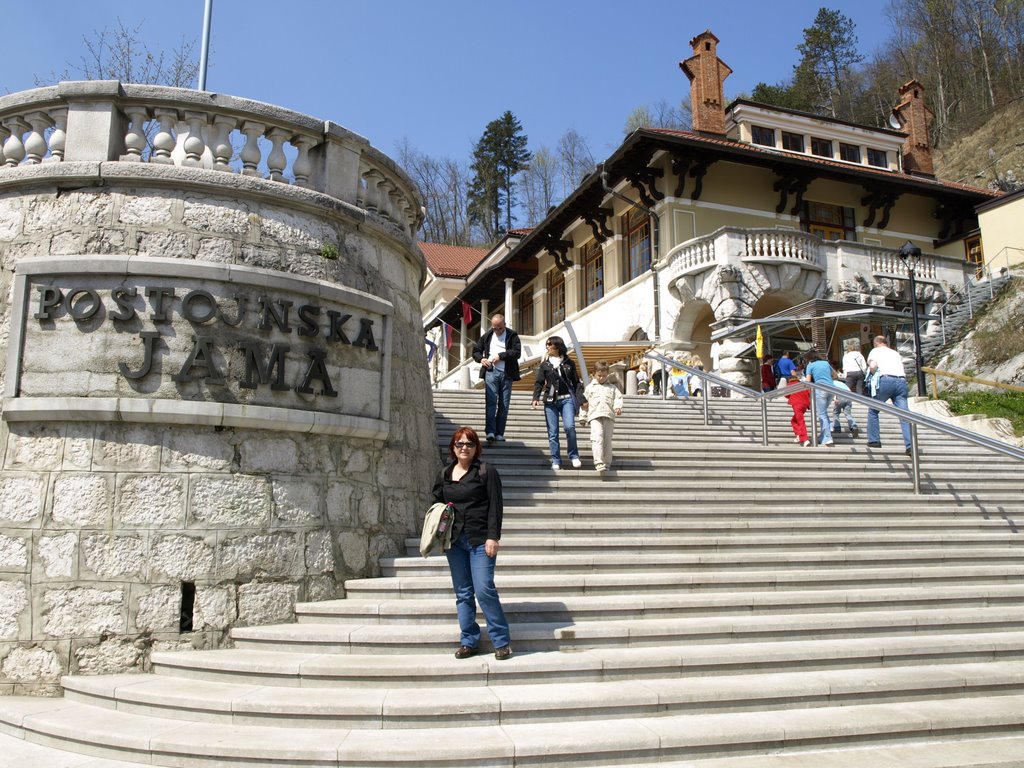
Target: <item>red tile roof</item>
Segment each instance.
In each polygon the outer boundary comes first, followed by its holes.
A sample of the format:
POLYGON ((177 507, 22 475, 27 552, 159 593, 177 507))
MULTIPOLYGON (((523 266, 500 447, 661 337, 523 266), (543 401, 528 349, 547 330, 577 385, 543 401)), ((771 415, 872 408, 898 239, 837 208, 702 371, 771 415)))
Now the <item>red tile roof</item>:
POLYGON ((435 276, 445 277, 466 278, 477 265, 485 258, 489 251, 485 249, 434 243, 419 242, 419 246, 426 260, 428 267, 435 276))
POLYGON ((794 158, 838 169, 872 173, 895 180, 905 180, 909 179, 926 184, 986 195, 992 197, 999 197, 1001 193, 969 185, 919 176, 913 176, 867 165, 860 165, 840 162, 808 154, 792 153, 760 146, 756 144, 741 142, 724 137, 716 137, 682 130, 658 128, 643 128, 642 130, 652 133, 682 137, 700 142, 731 148, 737 148, 776 157, 794 158))
POLYGON ((533 227, 526 227, 524 228, 515 228, 508 230, 508 234, 513 235, 526 235, 533 231, 533 227))

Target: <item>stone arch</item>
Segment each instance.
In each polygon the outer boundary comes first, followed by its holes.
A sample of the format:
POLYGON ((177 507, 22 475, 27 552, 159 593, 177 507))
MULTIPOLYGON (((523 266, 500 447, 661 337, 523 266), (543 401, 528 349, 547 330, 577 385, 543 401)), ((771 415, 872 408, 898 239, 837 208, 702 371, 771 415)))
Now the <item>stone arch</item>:
POLYGON ((714 311, 710 303, 702 299, 694 298, 684 304, 676 318, 673 328, 672 338, 679 346, 687 349, 693 354, 699 356, 706 370, 711 370, 710 338, 711 334, 711 324, 716 319, 714 311))
POLYGON ((764 293, 751 308, 751 319, 763 318, 783 311, 791 307, 804 302, 810 298, 791 291, 780 291, 764 293))

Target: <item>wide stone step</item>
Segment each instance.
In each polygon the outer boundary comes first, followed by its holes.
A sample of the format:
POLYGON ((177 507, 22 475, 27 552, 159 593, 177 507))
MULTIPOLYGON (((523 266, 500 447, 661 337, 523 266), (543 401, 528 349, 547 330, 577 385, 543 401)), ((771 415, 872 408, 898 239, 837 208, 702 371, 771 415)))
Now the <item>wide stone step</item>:
MULTIPOLYGON (((983 608, 932 608, 909 610, 795 614, 744 615, 575 621, 568 613, 556 621, 511 623, 511 634, 518 651, 545 650, 575 651, 598 647, 634 647, 681 643, 685 644, 801 638, 808 639, 937 632, 1006 631, 1024 629, 1024 604, 983 608)), ((296 624, 235 628, 230 633, 237 648, 286 647, 302 653, 406 653, 431 649, 441 652, 452 647, 458 635, 457 625, 410 624, 396 625, 336 622, 317 624, 296 624)))
MULTIPOLYGON (((631 570, 628 564, 611 565, 581 558, 559 571, 557 564, 549 561, 548 573, 538 574, 538 567, 527 562, 516 568, 503 565, 498 587, 504 598, 586 595, 663 594, 685 591, 717 591, 743 589, 804 589, 846 587, 874 587, 885 585, 1001 584, 1013 582, 1024 577, 1024 565, 1015 551, 1002 558, 989 558, 980 566, 975 558, 940 557, 933 555, 909 565, 893 567, 891 556, 874 564, 853 560, 819 564, 811 562, 795 565, 772 567, 767 563, 751 566, 733 562, 730 566, 714 569, 696 562, 681 566, 679 570, 654 566, 648 571, 631 570)), ((429 597, 440 598, 451 595, 451 581, 441 560, 434 576, 413 574, 407 576, 349 580, 345 582, 346 593, 352 597, 414 598, 429 597)))
POLYGON ((848 670, 844 669, 739 675, 566 683, 395 689, 351 687, 318 690, 313 697, 308 689, 180 679, 148 675, 78 676, 63 679, 67 701, 134 714, 180 720, 298 728, 460 728, 470 723, 476 726, 663 716, 717 712, 761 711, 933 699, 954 696, 976 697, 1018 693, 1024 680, 1024 661, 1009 661, 984 664, 957 664, 848 670))
POLYGON ((1014 530, 1016 526, 1004 519, 986 519, 979 515, 920 516, 916 519, 893 519, 877 513, 860 515, 836 513, 827 517, 822 515, 798 517, 790 516, 762 519, 751 519, 738 513, 732 517, 706 514, 699 517, 649 518, 634 516, 632 510, 624 514, 606 510, 606 514, 598 519, 585 519, 563 516, 559 519, 554 512, 546 514, 543 519, 523 520, 523 513, 517 509, 514 515, 505 516, 502 528, 503 537, 514 538, 520 535, 595 534, 620 535, 624 533, 654 535, 669 533, 737 534, 743 532, 772 533, 800 533, 810 531, 834 532, 839 531, 858 532, 868 530, 872 531, 957 532, 1014 530))
MULTIPOLYGON (((569 617, 575 621, 598 619, 648 619, 660 617, 743 615, 747 614, 914 609, 929 607, 986 607, 1000 605, 1019 606, 1024 599, 1024 584, 981 586, 911 587, 866 589, 819 590, 747 591, 711 595, 690 593, 639 597, 634 595, 588 596, 566 596, 559 600, 503 600, 506 617, 513 622, 551 622, 569 617)), ((360 622, 365 624, 450 623, 455 619, 454 599, 434 598, 383 600, 347 599, 295 604, 298 623, 360 622)))
MULTIPOLYGON (((893 550, 924 548, 967 548, 990 544, 1002 548, 1017 548, 1024 555, 1024 537, 1005 528, 991 531, 924 532, 882 531, 853 532, 841 531, 788 532, 781 535, 739 530, 729 535, 680 535, 663 532, 639 533, 621 531, 615 535, 583 534, 562 537, 522 533, 502 538, 502 550, 507 553, 526 552, 533 554, 573 552, 579 551, 600 554, 609 552, 645 555, 650 552, 760 551, 774 549, 795 551, 827 549, 852 550, 860 549, 893 550)), ((406 540, 407 547, 415 551, 420 541, 416 538, 406 540)))
MULTIPOLYGON (((929 547, 922 545, 901 547, 896 565, 891 549, 870 547, 813 549, 783 548, 772 550, 760 548, 753 552, 730 550, 701 552, 651 551, 639 560, 633 552, 591 551, 546 553, 526 548, 515 550, 503 549, 496 579, 502 585, 513 575, 549 570, 566 574, 600 572, 619 574, 628 582, 630 575, 686 573, 698 578, 713 577, 721 571, 745 571, 771 568, 783 578, 792 578, 792 572, 816 568, 824 580, 828 580, 833 569, 861 568, 875 566, 892 569, 890 575, 902 573, 915 578, 919 572, 904 569, 959 563, 978 566, 1011 565, 1021 562, 1019 545, 1010 547, 929 547)), ((435 554, 426 558, 420 557, 381 558, 381 567, 401 576, 436 574, 448 576, 446 556, 435 554)), ((345 581, 346 588, 358 587, 365 579, 345 581)))
POLYGON ((611 648, 601 647, 571 652, 553 651, 518 652, 510 661, 498 662, 489 653, 463 660, 453 658, 454 641, 442 652, 415 651, 405 654, 312 654, 279 647, 182 652, 153 652, 153 671, 176 678, 221 681, 264 686, 299 686, 305 688, 329 688, 341 686, 428 687, 520 685, 539 682, 588 682, 792 671, 956 663, 977 663, 1024 659, 1024 631, 974 632, 950 634, 941 632, 862 637, 832 637, 814 640, 782 640, 611 648))
POLYGON ((1016 736, 1024 722, 1024 696, 1000 695, 972 697, 969 708, 954 699, 778 710, 771 712, 732 712, 571 722, 465 726, 456 732, 443 728, 378 729, 316 728, 276 728, 155 718, 58 700, 47 702, 23 698, 4 700, 0 718, 8 732, 39 744, 58 744, 112 759, 129 758, 158 765, 222 766, 229 762, 279 766, 352 766, 378 763, 384 756, 390 766, 593 766, 599 764, 644 765, 671 759, 765 754, 785 747, 793 749, 903 743, 999 735, 1016 736))
MULTIPOLYGON (((572 506, 582 503, 598 506, 640 504, 705 504, 713 506, 721 502, 735 504, 735 486, 712 482, 702 486, 696 483, 667 498, 665 493, 650 492, 638 490, 630 491, 617 488, 611 483, 605 487, 594 487, 574 493, 555 494, 512 489, 502 495, 507 506, 535 506, 541 503, 551 508, 572 506)), ((887 484, 886 505, 910 503, 925 507, 936 500, 942 503, 957 503, 998 514, 1003 504, 1020 504, 1021 493, 1013 483, 1006 488, 992 488, 986 483, 983 490, 951 492, 942 487, 916 496, 911 491, 912 482, 909 476, 896 478, 887 484)), ((817 504, 822 506, 864 503, 864 491, 853 488, 846 490, 834 490, 796 486, 791 482, 766 482, 753 484, 751 502, 775 507, 817 504)))
POLYGON ((732 504, 716 505, 713 509, 675 504, 670 501, 663 505, 624 505, 620 507, 575 506, 541 509, 536 505, 520 506, 506 505, 504 525, 532 524, 550 521, 554 526, 571 524, 620 525, 624 520, 643 529, 652 523, 666 525, 676 522, 700 521, 727 524, 737 520, 755 525, 761 523, 772 525, 779 521, 804 522, 818 520, 824 524, 831 520, 879 520, 879 527, 913 525, 918 520, 962 520, 992 522, 1018 530, 1017 518, 1024 514, 1024 503, 1019 502, 990 511, 977 504, 946 503, 932 495, 901 498, 899 515, 895 516, 877 506, 860 503, 792 505, 784 499, 763 500, 753 515, 749 505, 739 506, 735 498, 732 504))

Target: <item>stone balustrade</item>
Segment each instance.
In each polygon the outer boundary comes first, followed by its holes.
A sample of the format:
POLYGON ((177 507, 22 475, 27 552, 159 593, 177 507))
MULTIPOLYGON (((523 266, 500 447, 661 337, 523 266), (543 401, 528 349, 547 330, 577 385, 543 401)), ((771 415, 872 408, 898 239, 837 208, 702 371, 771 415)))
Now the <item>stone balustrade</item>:
POLYGON ((798 260, 821 266, 823 245, 819 238, 802 232, 783 230, 754 230, 745 231, 745 242, 744 251, 746 259, 798 260))
POLYGON ((230 173, 308 189, 359 207, 396 225, 412 238, 422 222, 421 201, 412 181, 389 159, 361 137, 336 124, 260 102, 219 94, 159 86, 125 84, 115 81, 69 82, 0 97, 0 183, 11 170, 27 166, 78 161, 137 163, 194 168, 230 173))
MULTIPOLYGON (((669 278, 680 277, 727 265, 738 266, 744 262, 798 262, 826 272, 830 281, 847 281, 861 278, 874 279, 905 280, 909 274, 897 250, 848 241, 823 241, 812 234, 791 230, 763 229, 746 229, 726 227, 711 234, 680 244, 665 256, 669 278)), ((919 280, 952 287, 962 285, 964 278, 964 259, 936 254, 922 254, 918 261, 916 276, 919 280)))
MULTIPOLYGON (((908 280, 908 271, 896 250, 843 241, 834 244, 840 269, 839 280, 855 279, 858 275, 866 277, 870 276, 875 280, 908 280)), ((917 264, 916 278, 920 281, 948 288, 958 288, 964 284, 965 262, 963 258, 932 253, 921 254, 917 264)))
POLYGON ((725 227, 707 236, 695 239, 679 245, 666 256, 670 276, 677 277, 702 271, 716 266, 731 264, 738 266, 741 260, 796 261, 819 267, 825 267, 824 245, 820 239, 806 233, 790 230, 764 229, 749 229, 725 227))

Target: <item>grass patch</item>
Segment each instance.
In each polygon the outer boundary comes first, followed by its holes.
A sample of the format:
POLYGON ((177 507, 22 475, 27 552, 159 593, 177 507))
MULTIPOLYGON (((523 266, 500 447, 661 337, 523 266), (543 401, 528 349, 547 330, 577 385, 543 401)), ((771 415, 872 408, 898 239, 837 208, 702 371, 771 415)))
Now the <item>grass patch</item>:
POLYGON ((981 414, 990 418, 1005 418, 1010 421, 1017 436, 1024 436, 1024 393, 1008 392, 997 393, 993 392, 942 392, 938 398, 947 402, 952 412, 957 415, 970 414, 981 414))

